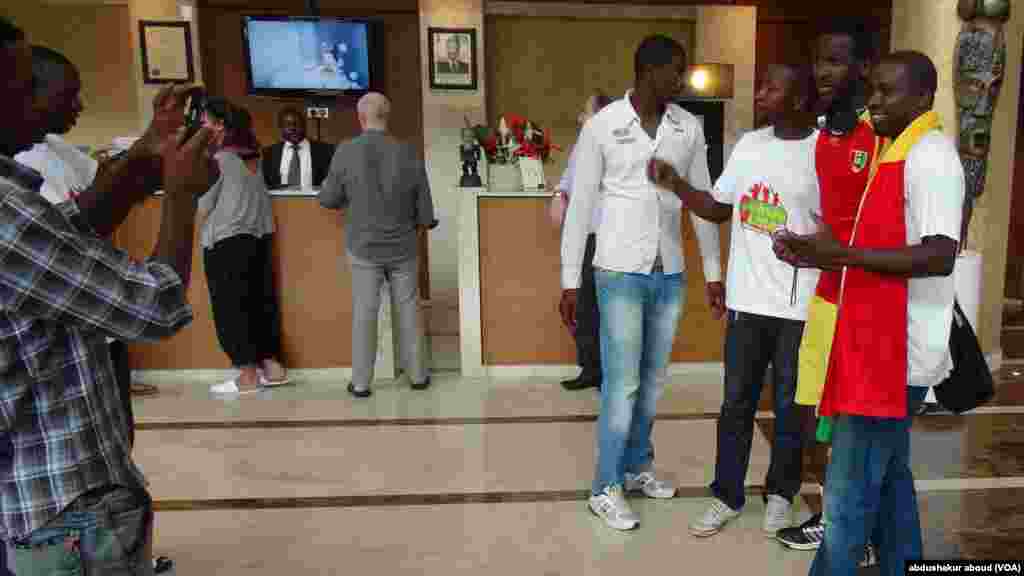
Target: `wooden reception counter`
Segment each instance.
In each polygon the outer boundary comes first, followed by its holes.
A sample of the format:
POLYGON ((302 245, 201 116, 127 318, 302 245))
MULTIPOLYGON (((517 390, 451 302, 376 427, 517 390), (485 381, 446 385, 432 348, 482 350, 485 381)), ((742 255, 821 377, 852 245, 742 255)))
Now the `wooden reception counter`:
MULTIPOLYGON (((276 229, 273 247, 274 274, 281 314, 283 361, 291 368, 351 367, 351 286, 349 266, 345 255, 342 212, 323 209, 313 193, 273 193, 273 210, 276 229)), ((130 364, 134 370, 226 369, 231 366, 218 342, 213 321, 197 228, 189 298, 194 314, 194 322, 171 339, 152 344, 134 344, 129 347, 130 364)), ((134 210, 115 236, 115 243, 139 259, 147 257, 155 246, 160 224, 160 196, 154 196, 134 210)), ((382 326, 382 343, 390 342, 390 336, 382 326)), ((380 354, 391 353, 385 345, 380 354)))
MULTIPOLYGON (((503 368, 524 369, 575 365, 576 358, 574 341, 560 320, 558 309, 560 293, 560 234, 548 215, 549 196, 535 193, 495 193, 482 189, 459 189, 460 304, 462 368, 465 375, 501 374, 503 368)), ((720 363, 725 323, 712 319, 705 295, 702 265, 695 237, 688 217, 684 217, 683 231, 686 266, 688 273, 686 307, 672 354, 672 363, 720 363)), ((723 264, 727 255, 728 226, 722 226, 723 264)))

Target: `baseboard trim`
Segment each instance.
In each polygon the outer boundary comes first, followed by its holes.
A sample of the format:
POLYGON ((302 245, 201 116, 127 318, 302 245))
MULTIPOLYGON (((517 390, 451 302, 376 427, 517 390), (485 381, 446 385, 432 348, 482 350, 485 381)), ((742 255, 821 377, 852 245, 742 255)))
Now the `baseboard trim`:
MULTIPOLYGON (((140 382, 155 384, 162 382, 180 382, 184 380, 194 382, 219 382, 235 376, 238 371, 233 369, 145 369, 132 371, 133 379, 140 382)), ((579 367, 574 365, 537 365, 503 365, 483 366, 487 377, 503 379, 530 378, 566 378, 578 376, 579 367)), ((719 362, 689 362, 671 364, 668 369, 669 376, 701 375, 718 376, 723 375, 723 364, 719 362)), ((351 379, 352 367, 334 367, 332 368, 300 369, 290 369, 289 373, 293 378, 312 379, 351 379)))
MULTIPOLYGON (((482 366, 486 377, 502 379, 533 378, 569 378, 577 376, 581 368, 574 365, 532 364, 530 365, 496 365, 482 366)), ((668 368, 668 375, 673 376, 698 375, 720 376, 725 372, 722 362, 687 362, 685 363, 672 363, 668 368)))
MULTIPOLYGON (((132 379, 138 382, 152 384, 190 382, 210 383, 221 382, 236 376, 238 371, 234 369, 145 369, 132 371, 132 379)), ((293 379, 312 380, 346 380, 351 378, 352 372, 352 367, 339 367, 335 368, 309 369, 291 369, 287 372, 293 379)))

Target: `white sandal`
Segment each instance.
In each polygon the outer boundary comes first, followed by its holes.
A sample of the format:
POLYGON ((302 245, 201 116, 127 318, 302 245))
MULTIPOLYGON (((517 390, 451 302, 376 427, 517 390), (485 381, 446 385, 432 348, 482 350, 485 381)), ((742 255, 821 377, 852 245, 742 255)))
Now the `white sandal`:
MULTIPOLYGON (((236 395, 243 395, 258 392, 260 388, 241 390, 238 385, 238 379, 234 378, 219 384, 212 385, 210 388, 210 392, 217 395, 227 395, 231 396, 236 395)), ((262 378, 261 380, 261 386, 262 388, 262 378)))

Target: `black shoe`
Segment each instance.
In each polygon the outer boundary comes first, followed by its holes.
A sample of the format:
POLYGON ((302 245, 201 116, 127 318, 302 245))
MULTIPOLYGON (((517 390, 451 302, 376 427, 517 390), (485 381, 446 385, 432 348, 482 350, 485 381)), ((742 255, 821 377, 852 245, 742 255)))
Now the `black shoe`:
POLYGON ((918 408, 916 415, 918 416, 938 413, 942 411, 942 408, 936 403, 922 402, 918 408))
POLYGON ((797 550, 814 550, 818 549, 823 538, 824 532, 824 527, 821 522, 822 518, 820 514, 816 514, 799 526, 779 530, 776 535, 776 539, 786 547, 797 550))
POLYGON ((582 374, 574 379, 561 381, 561 384, 563 388, 569 391, 575 391, 593 387, 600 388, 601 383, 600 378, 586 377, 582 374))
POLYGON ((872 544, 868 543, 865 547, 865 555, 859 563, 859 568, 868 568, 877 566, 879 562, 877 554, 872 544))
POLYGON ((352 382, 350 382, 347 388, 348 392, 353 396, 357 398, 365 398, 371 396, 372 390, 368 388, 364 390, 359 390, 355 388, 352 382))
POLYGON ((165 556, 161 556, 153 560, 154 570, 154 574, 161 574, 166 572, 170 570, 174 565, 173 561, 169 558, 165 556))
POLYGON ((422 383, 411 383, 411 388, 415 390, 424 390, 428 388, 431 383, 431 379, 429 375, 422 383))

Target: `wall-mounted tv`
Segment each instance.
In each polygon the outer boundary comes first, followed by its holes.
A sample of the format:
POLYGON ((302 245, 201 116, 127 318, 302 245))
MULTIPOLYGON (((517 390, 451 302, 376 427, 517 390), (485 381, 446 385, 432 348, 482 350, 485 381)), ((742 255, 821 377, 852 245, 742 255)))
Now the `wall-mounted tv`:
POLYGON ((285 97, 305 97, 313 95, 359 95, 378 87, 379 63, 378 27, 373 21, 317 17, 244 16, 243 21, 243 36, 247 66, 249 94, 285 97))

